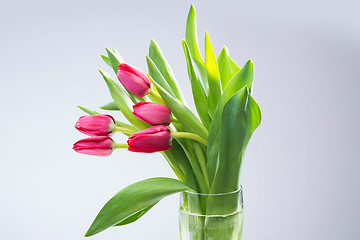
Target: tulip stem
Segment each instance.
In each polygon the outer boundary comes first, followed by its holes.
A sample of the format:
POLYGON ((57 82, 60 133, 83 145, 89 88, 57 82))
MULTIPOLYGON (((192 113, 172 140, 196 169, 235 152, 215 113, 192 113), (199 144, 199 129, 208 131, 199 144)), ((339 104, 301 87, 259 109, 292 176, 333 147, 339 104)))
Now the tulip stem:
POLYGON ((173 122, 179 123, 179 122, 176 118, 172 116, 171 119, 172 123, 173 122))
POLYGON ((114 127, 114 131, 121 132, 125 134, 132 134, 136 132, 127 128, 116 126, 114 127))
POLYGON ((210 183, 207 168, 206 160, 205 155, 200 145, 198 144, 194 144, 194 147, 197 158, 198 158, 202 173, 204 177, 207 188, 210 190, 210 183))
POLYGON ((115 143, 115 147, 113 148, 128 148, 128 144, 115 143))
POLYGON ((185 138, 194 140, 199 142, 205 145, 206 147, 207 145, 207 141, 202 138, 198 135, 193 133, 185 132, 172 132, 172 136, 175 138, 185 138))
POLYGON ((164 104, 165 104, 165 103, 160 95, 157 93, 152 89, 151 90, 149 94, 151 95, 159 101, 164 104))

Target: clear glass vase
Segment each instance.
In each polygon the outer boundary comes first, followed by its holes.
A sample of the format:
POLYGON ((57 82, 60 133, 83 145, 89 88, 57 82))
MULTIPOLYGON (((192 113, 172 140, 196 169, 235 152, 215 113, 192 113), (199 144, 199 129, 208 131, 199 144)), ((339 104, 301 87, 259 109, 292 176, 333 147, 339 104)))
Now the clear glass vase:
POLYGON ((243 227, 243 204, 242 189, 240 186, 240 189, 234 192, 218 194, 204 194, 185 191, 180 194, 180 209, 179 214, 180 240, 241 240, 243 227))

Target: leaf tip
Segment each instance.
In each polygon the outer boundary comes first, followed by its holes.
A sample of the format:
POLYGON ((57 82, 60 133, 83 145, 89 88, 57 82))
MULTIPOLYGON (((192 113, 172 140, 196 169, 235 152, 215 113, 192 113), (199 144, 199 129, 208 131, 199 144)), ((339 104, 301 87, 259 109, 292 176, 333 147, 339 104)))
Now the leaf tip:
POLYGON ((83 111, 86 112, 87 109, 85 107, 78 105, 77 106, 78 108, 83 111))
POLYGON ((205 38, 208 39, 209 39, 209 35, 208 31, 205 31, 205 38))
POLYGON ((230 55, 228 53, 229 51, 226 45, 224 45, 222 49, 220 54, 223 54, 221 53, 228 55, 230 55))
POLYGON ((85 234, 84 237, 89 237, 94 235, 96 233, 93 233, 92 228, 91 230, 91 226, 85 234))
POLYGON ((187 22, 188 23, 189 23, 193 21, 195 21, 195 16, 196 18, 195 13, 195 9, 192 3, 191 5, 188 13, 187 22))
POLYGON ((253 62, 251 58, 247 61, 247 64, 249 64, 253 66, 253 62))
POLYGON ((157 45, 156 41, 154 39, 150 39, 150 46, 155 45, 157 45))
POLYGON ((245 68, 253 69, 254 65, 252 61, 252 59, 249 59, 245 64, 243 68, 244 68, 247 69, 245 68))
POLYGON ((187 44, 185 39, 183 39, 182 42, 182 46, 184 50, 185 51, 187 47, 187 44))

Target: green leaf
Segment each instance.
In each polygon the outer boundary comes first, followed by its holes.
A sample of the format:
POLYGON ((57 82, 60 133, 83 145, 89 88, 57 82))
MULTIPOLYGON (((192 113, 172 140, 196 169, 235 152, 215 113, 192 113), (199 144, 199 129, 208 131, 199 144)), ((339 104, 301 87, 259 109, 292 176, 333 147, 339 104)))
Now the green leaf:
POLYGON ((81 106, 78 105, 77 107, 84 111, 84 112, 89 114, 90 115, 97 115, 101 114, 97 112, 88 108, 81 106))
POLYGON ((146 57, 148 68, 149 74, 152 78, 155 81, 161 86, 170 94, 174 97, 175 97, 175 95, 165 79, 155 64, 152 60, 152 59, 147 56, 146 57))
POLYGON ((169 195, 186 190, 192 191, 188 186, 177 180, 169 178, 152 178, 138 182, 126 187, 120 191, 104 205, 85 235, 85 237, 91 236, 96 234, 123 221, 142 210, 155 204, 163 198, 169 195))
POLYGON ((209 115, 211 119, 215 116, 214 115, 215 110, 213 109, 211 100, 208 96, 207 101, 207 110, 209 115))
POLYGON ((192 57, 198 61, 198 62, 204 66, 204 62, 201 57, 198 45, 197 37, 196 20, 195 8, 191 5, 188 15, 186 24, 185 39, 189 47, 190 52, 192 57))
POLYGON ((208 82, 207 79, 207 75, 205 65, 202 65, 198 60, 193 58, 194 61, 199 73, 203 84, 206 91, 208 92, 209 88, 208 82))
POLYGON ((150 127, 150 125, 143 122, 137 118, 136 117, 132 112, 132 102, 129 97, 127 93, 117 84, 114 81, 107 73, 100 69, 101 70, 99 70, 108 86, 111 95, 114 101, 120 110, 132 125, 139 129, 144 129, 150 127))
POLYGON ((247 86, 245 86, 230 98, 230 99, 225 106, 222 114, 219 153, 219 159, 220 159, 214 179, 211 189, 211 193, 231 192, 238 190, 239 186, 240 173, 242 161, 245 153, 246 148, 254 130, 258 127, 261 121, 261 114, 259 106, 250 94, 247 86))
POLYGON ((180 87, 179 86, 174 74, 170 66, 164 56, 160 48, 157 43, 153 40, 151 38, 150 42, 149 51, 149 56, 152 60, 170 87, 176 98, 185 103, 185 100, 182 92, 180 87))
POLYGON ((104 62, 110 67, 112 67, 111 62, 109 58, 109 57, 102 55, 100 55, 104 62))
POLYGON ((149 206, 137 212, 114 226, 121 226, 129 224, 134 222, 144 215, 145 214, 154 206, 159 202, 156 202, 156 203, 149 206))
POLYGON ((217 170, 213 167, 218 165, 214 162, 218 161, 218 156, 210 155, 210 151, 219 152, 219 149, 212 150, 213 146, 218 146, 218 144, 214 144, 215 139, 220 139, 216 137, 221 133, 221 118, 224 106, 231 97, 238 91, 245 86, 251 86, 253 81, 253 77, 254 73, 253 64, 250 59, 243 67, 230 81, 224 91, 219 101, 218 105, 214 114, 214 117, 210 127, 208 141, 208 149, 207 147, 208 155, 208 164, 209 178, 212 179, 216 171, 217 170))
POLYGON ((189 160, 184 150, 181 146, 178 141, 180 139, 173 139, 171 147, 167 150, 163 152, 160 153, 162 153, 169 164, 180 180, 190 187, 194 190, 197 191, 197 185, 196 185, 194 176, 190 165, 189 160))
POLYGON ((215 111, 216 107, 221 96, 220 76, 219 72, 215 55, 210 40, 208 33, 207 31, 205 34, 205 66, 207 75, 207 79, 209 87, 209 91, 208 98, 210 101, 213 111, 215 111))
POLYGON ((115 73, 116 74, 117 74, 117 70, 119 65, 123 62, 124 62, 124 61, 120 55, 116 50, 114 52, 114 49, 109 50, 111 49, 106 48, 107 54, 108 54, 111 65, 111 66, 113 69, 115 73))
POLYGON ((232 78, 240 69, 240 68, 230 57, 228 53, 228 49, 224 46, 217 59, 221 80, 221 85, 223 90, 224 90, 228 83, 232 78))
POLYGON ((181 102, 175 98, 171 96, 168 92, 157 83, 154 80, 154 84, 159 92, 162 98, 166 104, 182 126, 186 127, 190 131, 198 135, 204 139, 207 139, 208 135, 208 131, 206 128, 188 108, 181 102))
POLYGON ((116 104, 116 103, 112 101, 113 102, 110 102, 100 107, 101 109, 106 110, 112 110, 110 111, 120 110, 116 104))
POLYGON ((202 122, 206 127, 208 130, 209 128, 211 123, 211 119, 208 114, 207 109, 207 97, 205 91, 198 78, 194 69, 193 65, 188 46, 187 45, 186 41, 183 40, 182 42, 187 64, 187 69, 190 81, 191 81, 192 92, 194 101, 196 108, 197 111, 202 122))
POLYGON ((116 56, 118 56, 120 62, 124 62, 123 59, 118 51, 114 48, 112 48, 113 54, 114 52, 116 56))
POLYGON ((212 184, 216 170, 217 170, 219 162, 219 142, 220 134, 217 134, 212 144, 211 148, 210 149, 208 144, 207 155, 207 167, 208 171, 209 179, 210 184, 212 184))
POLYGON ((194 60, 199 72, 206 91, 208 90, 208 81, 207 83, 205 64, 202 58, 199 50, 197 37, 196 20, 195 8, 191 5, 188 15, 186 25, 185 35, 185 39, 188 45, 190 52, 191 55, 194 60))

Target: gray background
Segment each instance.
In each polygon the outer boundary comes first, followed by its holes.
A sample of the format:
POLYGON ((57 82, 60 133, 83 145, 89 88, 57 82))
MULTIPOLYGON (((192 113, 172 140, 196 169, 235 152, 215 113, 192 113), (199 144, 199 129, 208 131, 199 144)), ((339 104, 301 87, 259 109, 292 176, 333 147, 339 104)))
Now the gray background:
MULTIPOLYGON (((120 189, 133 182, 155 176, 175 176, 159 154, 137 154, 126 151, 116 151, 109 159, 76 154, 72 149, 72 143, 84 137, 74 129, 74 123, 83 113, 76 108, 77 104, 95 108, 111 100, 106 86, 97 70, 100 66, 111 73, 98 56, 107 47, 116 47, 128 62, 146 71, 145 57, 150 38, 155 39, 161 46, 190 102, 191 96, 181 44, 190 1, 32 1, 2 1, 0 12, 0 65, 1 71, 0 100, 2 112, 0 120, 0 148, 1 152, 0 173, 0 239, 83 239, 83 235, 103 204, 120 189)), ((262 109, 263 121, 250 142, 243 168, 242 181, 246 211, 244 240, 302 240, 359 239, 360 202, 358 170, 360 166, 359 159, 360 22, 358 1, 305 0, 301 1, 275 0, 254 0, 250 1, 194 1, 197 12, 199 36, 202 47, 204 31, 208 30, 217 54, 225 43, 233 58, 242 66, 249 57, 253 59, 256 69, 254 95, 262 109)), ((135 224, 105 231, 91 239, 154 239, 161 240, 178 239, 178 195, 165 199, 135 224)), ((118 113, 115 118, 123 119, 118 113)))

